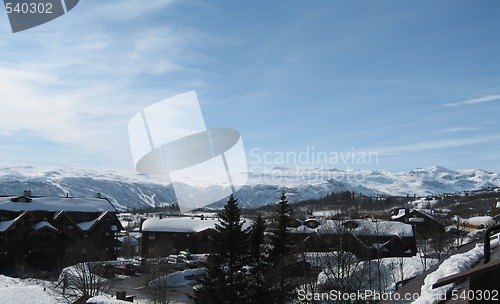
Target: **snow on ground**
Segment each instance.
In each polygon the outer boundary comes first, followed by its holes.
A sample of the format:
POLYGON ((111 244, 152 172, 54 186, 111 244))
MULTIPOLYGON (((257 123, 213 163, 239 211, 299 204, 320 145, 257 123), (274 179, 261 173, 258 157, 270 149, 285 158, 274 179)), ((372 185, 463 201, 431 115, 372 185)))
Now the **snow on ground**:
POLYGON ((50 287, 48 282, 31 279, 23 280, 0 275, 0 303, 19 304, 37 304, 41 303, 48 304, 58 304, 57 296, 50 287))
MULTIPOLYGON (((4 304, 57 304, 64 303, 64 301, 59 293, 54 288, 56 282, 52 282, 35 279, 19 279, 0 275, 0 303, 4 304)), ((112 304, 131 303, 113 299, 112 295, 104 295, 95 297, 88 303, 102 304, 112 304)), ((139 299, 135 299, 134 303, 144 304, 151 303, 147 300, 139 299)))
MULTIPOLYGON (((438 298, 453 288, 454 284, 449 284, 432 290, 432 285, 442 278, 467 270, 474 266, 483 256, 484 249, 482 244, 476 244, 476 247, 465 253, 453 255, 442 263, 437 270, 427 275, 424 281, 424 284, 421 288, 421 296, 415 301, 412 303, 417 304, 423 303, 430 304, 439 303, 440 299, 438 298)), ((498 234, 491 238, 490 245, 492 249, 498 246, 500 234, 498 234)))
POLYGON ((182 271, 175 272, 159 278, 150 282, 149 285, 163 284, 167 287, 171 288, 182 287, 190 285, 193 285, 197 283, 196 278, 202 276, 206 274, 206 268, 198 268, 196 269, 189 269, 182 271))
POLYGON ((102 296, 98 296, 90 298, 87 302, 87 303, 96 304, 130 304, 130 302, 115 299, 109 298, 111 297, 100 295, 102 296))
MULTIPOLYGON (((402 280, 412 278, 420 274, 425 271, 424 264, 425 262, 428 268, 436 264, 439 260, 428 258, 425 260, 417 255, 413 257, 391 258, 384 258, 379 260, 363 261, 361 262, 354 258, 350 260, 351 264, 349 271, 352 275, 351 280, 353 285, 361 290, 384 290, 388 291, 395 290, 397 283, 402 280), (370 280, 370 278, 377 278, 370 280)), ((328 261, 335 260, 336 253, 332 252, 330 253, 308 253, 306 259, 313 267, 317 267, 319 262, 323 270, 318 276, 317 283, 319 287, 329 288, 333 287, 337 284, 336 275, 340 270, 336 268, 334 264, 328 265, 328 261)))

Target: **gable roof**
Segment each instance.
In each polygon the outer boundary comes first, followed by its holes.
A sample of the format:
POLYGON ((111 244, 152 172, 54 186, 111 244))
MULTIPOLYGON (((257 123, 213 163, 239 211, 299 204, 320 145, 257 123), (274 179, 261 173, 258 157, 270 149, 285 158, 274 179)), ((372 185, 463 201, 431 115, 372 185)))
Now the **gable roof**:
POLYGON ((25 217, 29 216, 30 217, 34 219, 36 218, 28 211, 24 211, 14 219, 12 220, 4 221, 0 221, 0 232, 5 232, 9 230, 19 221, 25 217))
MULTIPOLYGON (((106 217, 112 218, 111 214, 107 211, 104 211, 95 219, 91 221, 83 222, 78 223, 77 225, 80 230, 85 231, 89 231, 91 230, 106 217)), ((116 227, 116 230, 118 230, 118 226, 117 228, 116 225, 112 225, 116 227)), ((121 225, 119 221, 116 221, 117 223, 121 225)), ((122 229, 123 229, 123 227, 119 227, 122 229)))
POLYGON ((59 211, 54 214, 54 220, 56 220, 60 218, 65 218, 74 228, 78 227, 77 223, 65 212, 63 211, 59 211))
POLYGON ((60 233, 60 231, 55 227, 48 222, 46 221, 41 221, 32 226, 32 228, 33 232, 43 230, 49 230, 51 231, 60 233))

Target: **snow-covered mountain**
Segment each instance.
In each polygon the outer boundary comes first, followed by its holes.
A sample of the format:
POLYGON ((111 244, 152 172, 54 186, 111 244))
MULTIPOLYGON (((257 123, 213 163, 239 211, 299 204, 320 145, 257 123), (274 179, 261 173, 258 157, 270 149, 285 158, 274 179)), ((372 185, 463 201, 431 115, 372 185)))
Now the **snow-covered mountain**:
MULTIPOLYGON (((480 170, 451 170, 441 167, 418 169, 401 173, 393 173, 385 171, 361 171, 330 169, 297 169, 277 168, 265 172, 249 174, 248 183, 238 191, 237 196, 242 207, 256 207, 276 202, 282 190, 287 193, 290 202, 323 197, 332 192, 351 191, 369 196, 386 195, 416 195, 420 196, 443 193, 449 193, 493 187, 500 187, 500 180, 497 173, 480 170)), ((167 181, 157 177, 143 175, 133 171, 83 169, 79 168, 62 168, 44 167, 22 164, 0 164, 0 195, 20 195, 27 189, 31 190, 33 195, 42 196, 59 196, 92 197, 99 193, 110 199, 119 210, 147 206, 158 206, 175 203, 175 196, 172 185, 167 181)), ((216 185, 198 190, 210 195, 220 190, 219 186, 216 185)), ((224 200, 213 204, 220 207, 224 200)))

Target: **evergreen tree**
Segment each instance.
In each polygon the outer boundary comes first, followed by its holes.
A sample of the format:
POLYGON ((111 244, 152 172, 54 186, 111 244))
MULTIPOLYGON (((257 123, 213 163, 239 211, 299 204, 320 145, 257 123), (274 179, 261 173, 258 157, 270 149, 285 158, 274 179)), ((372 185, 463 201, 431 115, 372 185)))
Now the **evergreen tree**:
POLYGON ((207 266, 207 274, 204 285, 194 293, 193 299, 196 304, 213 304, 217 303, 236 304, 247 303, 249 300, 247 289, 249 279, 245 273, 245 267, 248 262, 248 231, 243 230, 243 223, 240 217, 240 209, 236 200, 232 194, 225 206, 223 211, 219 214, 219 224, 216 225, 214 234, 210 240, 210 253, 207 266))
POLYGON ((270 260, 272 264, 272 294, 271 298, 273 303, 278 304, 282 304, 290 302, 294 295, 294 287, 292 284, 290 277, 290 271, 296 264, 296 258, 293 251, 293 243, 287 229, 292 221, 290 216, 291 210, 284 192, 278 204, 278 208, 276 211, 275 225, 270 238, 271 243, 270 256, 270 260))
POLYGON ((259 213, 258 217, 252 227, 250 233, 250 257, 249 261, 250 277, 250 283, 248 287, 251 303, 256 303, 260 304, 268 302, 269 291, 269 287, 267 283, 268 273, 269 269, 268 252, 265 242, 265 236, 266 224, 259 213))

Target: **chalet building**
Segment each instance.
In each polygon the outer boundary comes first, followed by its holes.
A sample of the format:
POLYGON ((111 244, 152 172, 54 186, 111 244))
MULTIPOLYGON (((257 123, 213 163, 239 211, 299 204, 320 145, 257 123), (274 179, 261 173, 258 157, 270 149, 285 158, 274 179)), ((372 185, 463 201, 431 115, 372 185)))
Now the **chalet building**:
MULTIPOLYGON (((194 218, 188 217, 176 217, 174 218, 165 218, 161 219, 155 218, 145 220, 142 225, 142 256, 146 258, 159 257, 164 257, 173 254, 177 254, 181 251, 187 251, 191 253, 205 253, 209 252, 209 237, 215 232, 215 225, 219 223, 219 219, 199 217, 194 218)), ((245 229, 251 226, 252 221, 246 220, 243 228, 245 229)))
POLYGON ((304 221, 304 225, 296 228, 289 228, 289 231, 296 243, 301 244, 308 251, 325 251, 342 250, 352 252, 359 258, 365 260, 377 258, 401 256, 400 257, 414 256, 417 250, 413 227, 407 224, 387 221, 373 220, 372 219, 343 221, 312 219, 308 219, 304 221))
POLYGON ((127 235, 121 236, 117 238, 119 245, 117 248, 117 252, 118 256, 123 257, 131 257, 136 256, 141 254, 140 249, 140 239, 137 238, 129 234, 130 235, 127 235))
POLYGON ((428 238, 430 235, 443 234, 445 233, 445 226, 441 219, 440 219, 434 214, 432 210, 428 209, 399 209, 397 214, 393 215, 391 218, 392 220, 404 223, 409 224, 415 227, 415 233, 416 237, 421 238, 428 238))
POLYGON ((69 245, 82 245, 82 252, 91 248, 101 252, 104 259, 116 259, 116 234, 123 228, 116 216, 117 211, 107 198, 84 198, 62 197, 40 197, 32 196, 30 191, 25 191, 24 196, 0 197, 0 273, 21 263, 35 268, 49 270, 61 262, 69 245))

